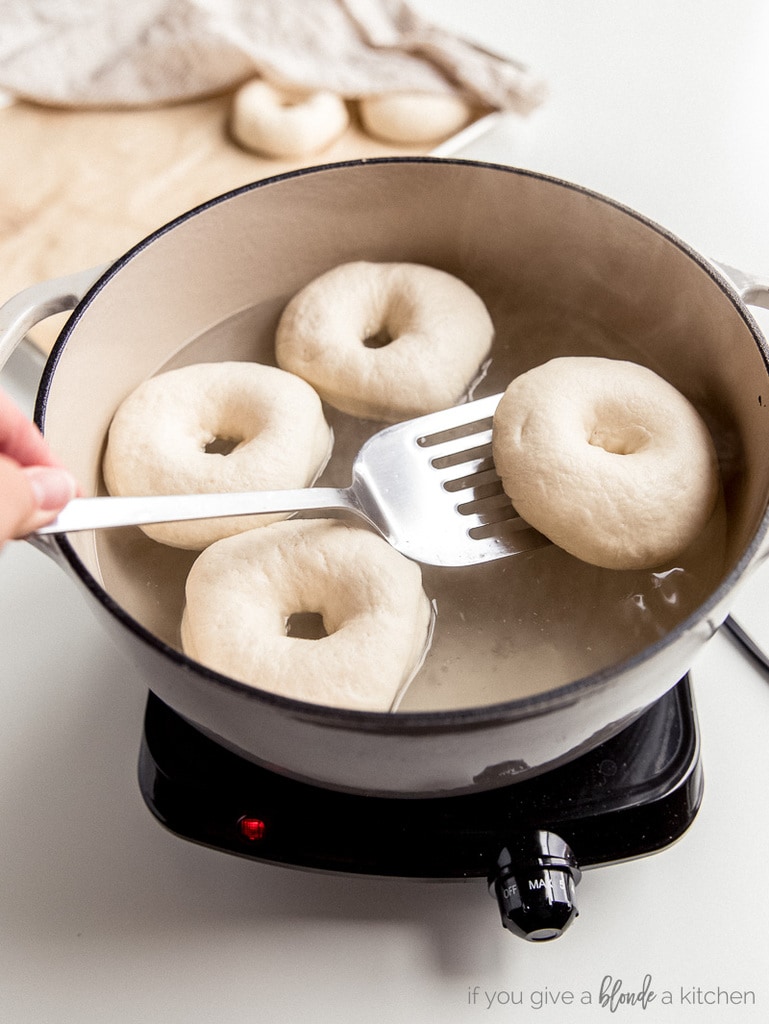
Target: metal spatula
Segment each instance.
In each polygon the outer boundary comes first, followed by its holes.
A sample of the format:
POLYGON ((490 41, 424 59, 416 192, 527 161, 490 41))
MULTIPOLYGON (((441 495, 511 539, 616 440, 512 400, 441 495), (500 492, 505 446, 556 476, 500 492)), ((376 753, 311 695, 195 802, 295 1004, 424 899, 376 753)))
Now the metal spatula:
POLYGON ((349 488, 312 487, 304 489, 263 492, 132 497, 97 497, 72 500, 52 523, 36 531, 36 536, 112 527, 266 513, 329 510, 343 511, 361 517, 399 551, 420 563, 448 566, 466 565, 497 559, 550 543, 516 514, 495 471, 491 453, 492 416, 502 395, 495 395, 387 427, 370 438, 361 448, 353 465, 353 481, 349 488))

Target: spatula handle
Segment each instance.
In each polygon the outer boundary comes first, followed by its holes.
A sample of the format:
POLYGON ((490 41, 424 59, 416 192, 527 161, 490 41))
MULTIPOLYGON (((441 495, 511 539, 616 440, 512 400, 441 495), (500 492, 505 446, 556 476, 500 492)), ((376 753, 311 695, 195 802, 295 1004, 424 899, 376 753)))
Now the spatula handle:
POLYGON ((288 513, 297 511, 334 509, 359 512, 348 490, 324 487, 275 491, 210 494, 193 494, 160 496, 96 497, 72 499, 53 522, 36 530, 34 536, 177 521, 185 521, 265 513, 288 513))

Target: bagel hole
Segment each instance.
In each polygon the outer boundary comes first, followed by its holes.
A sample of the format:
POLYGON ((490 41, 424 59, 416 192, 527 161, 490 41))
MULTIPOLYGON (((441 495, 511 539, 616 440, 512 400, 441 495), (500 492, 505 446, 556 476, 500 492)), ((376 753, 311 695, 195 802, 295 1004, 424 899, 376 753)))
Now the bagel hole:
POLYGON ((294 638, 314 640, 321 639, 328 636, 324 623, 322 614, 315 612, 298 612, 290 614, 286 621, 286 636, 294 638))
POLYGON ((611 430, 595 428, 589 438, 589 442, 592 446, 599 447, 611 454, 626 455, 633 454, 641 450, 649 440, 650 435, 646 428, 637 424, 629 424, 622 428, 611 430))
POLYGON ((216 436, 209 441, 204 447, 204 453, 209 454, 228 455, 238 447, 242 439, 216 436))
POLYGON ((367 335, 363 339, 363 346, 370 349, 377 349, 385 347, 393 341, 393 337, 386 325, 382 325, 379 329, 367 335))

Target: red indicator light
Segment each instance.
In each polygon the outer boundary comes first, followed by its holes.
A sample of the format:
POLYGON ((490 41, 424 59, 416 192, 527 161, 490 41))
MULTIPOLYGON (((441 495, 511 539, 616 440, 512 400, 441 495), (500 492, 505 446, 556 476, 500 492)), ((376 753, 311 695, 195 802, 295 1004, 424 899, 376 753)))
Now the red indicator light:
POLYGON ((239 827, 241 835, 246 839, 250 841, 258 841, 264 838, 266 831, 266 826, 263 819, 245 816, 239 820, 239 827))

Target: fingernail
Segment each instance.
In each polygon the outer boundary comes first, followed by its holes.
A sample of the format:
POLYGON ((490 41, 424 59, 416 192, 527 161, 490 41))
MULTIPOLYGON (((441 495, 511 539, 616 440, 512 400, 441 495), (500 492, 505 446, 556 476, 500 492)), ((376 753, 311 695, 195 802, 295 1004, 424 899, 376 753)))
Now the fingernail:
POLYGON ((57 467, 31 467, 25 471, 28 477, 40 511, 51 511, 60 509, 77 494, 77 484, 74 478, 67 470, 57 467))

